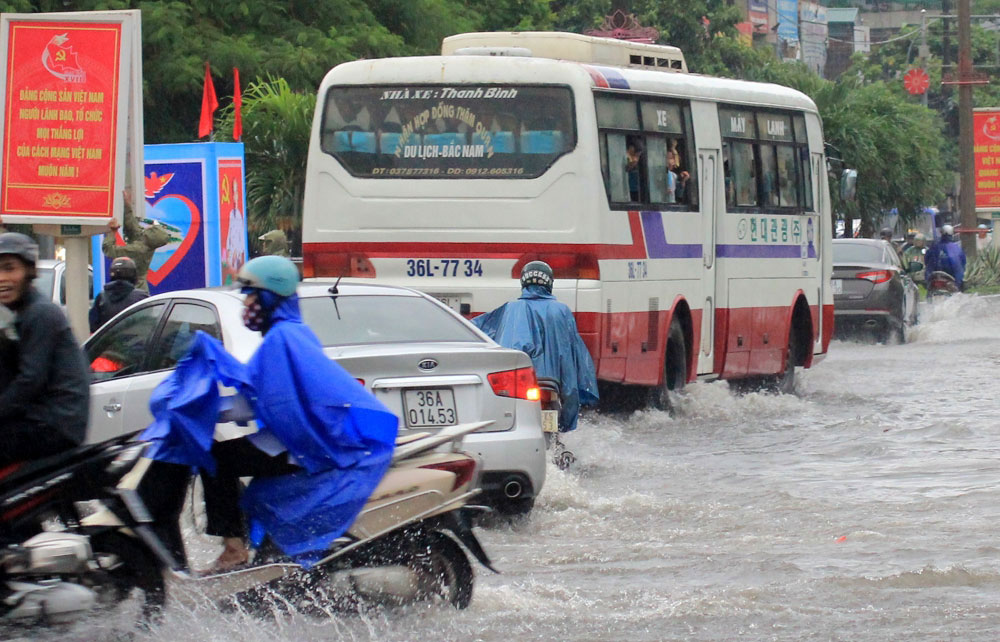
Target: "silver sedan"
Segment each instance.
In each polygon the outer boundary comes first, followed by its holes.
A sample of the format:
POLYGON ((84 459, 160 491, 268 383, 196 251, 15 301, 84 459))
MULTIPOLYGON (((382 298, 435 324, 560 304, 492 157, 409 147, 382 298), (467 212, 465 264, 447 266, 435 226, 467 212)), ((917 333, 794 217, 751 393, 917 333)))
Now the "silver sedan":
MULTIPOLYGON (((401 434, 436 430, 442 426, 486 420, 494 423, 465 439, 465 448, 483 460, 482 486, 486 502, 507 513, 528 513, 545 479, 545 449, 537 387, 530 359, 523 352, 502 348, 454 311, 432 297, 406 288, 358 283, 340 283, 334 296, 332 282, 300 284, 298 292, 303 319, 321 340, 326 354, 345 368, 400 418, 401 434)), ((98 330, 84 345, 93 375, 88 441, 95 442, 146 427, 151 421, 148 403, 153 390, 184 356, 197 330, 216 336, 237 359, 247 362, 262 338, 242 324, 243 296, 234 289, 200 289, 159 294, 127 309, 98 330)), ((234 436, 239 429, 223 426, 234 436)))

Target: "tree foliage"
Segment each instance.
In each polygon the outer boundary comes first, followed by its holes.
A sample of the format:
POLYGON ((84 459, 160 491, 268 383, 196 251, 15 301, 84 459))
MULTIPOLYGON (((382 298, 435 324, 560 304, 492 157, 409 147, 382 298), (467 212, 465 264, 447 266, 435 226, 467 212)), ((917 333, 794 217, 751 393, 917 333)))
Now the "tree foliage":
MULTIPOLYGON (((0 0, 0 11, 14 12, 142 9, 146 143, 192 141, 197 130, 204 62, 209 60, 222 104, 232 93, 232 68, 238 67, 243 78, 251 81, 244 98, 244 140, 246 144, 251 231, 256 232, 280 226, 283 215, 295 216, 301 207, 301 190, 315 90, 325 73, 335 65, 352 59, 436 53, 444 36, 478 30, 562 30, 580 33, 598 26, 614 8, 625 6, 644 25, 659 29, 661 42, 681 47, 693 72, 774 82, 797 88, 812 97, 820 109, 831 154, 860 172, 858 201, 842 207, 871 225, 882 210, 896 207, 905 216, 938 199, 945 182, 945 166, 954 165, 951 148, 942 146, 942 118, 902 91, 901 75, 915 56, 918 35, 880 47, 868 58, 858 58, 853 68, 836 83, 821 79, 803 66, 779 62, 770 48, 754 49, 739 38, 735 25, 741 18, 737 9, 725 0, 359 0, 0 0)), ((932 108, 949 120, 954 112, 954 95, 937 89, 942 41, 940 30, 930 29, 932 108)), ((974 57, 978 60, 997 55, 996 35, 980 29, 974 32, 974 57)), ((1000 105, 1000 87, 977 89, 977 101, 1000 105)), ((977 11, 991 10, 1000 0, 977 0, 977 11)), ((220 134, 230 129, 231 110, 217 127, 220 134)))
MULTIPOLYGON (((293 233, 293 247, 301 240, 297 236, 302 206, 309 138, 316 99, 314 94, 293 92, 285 79, 270 78, 264 81, 252 82, 243 93, 242 119, 247 169, 247 202, 250 213, 248 229, 253 243, 262 234, 272 229, 281 229, 293 233)), ((223 112, 219 131, 227 138, 232 131, 234 112, 231 106, 223 112)))

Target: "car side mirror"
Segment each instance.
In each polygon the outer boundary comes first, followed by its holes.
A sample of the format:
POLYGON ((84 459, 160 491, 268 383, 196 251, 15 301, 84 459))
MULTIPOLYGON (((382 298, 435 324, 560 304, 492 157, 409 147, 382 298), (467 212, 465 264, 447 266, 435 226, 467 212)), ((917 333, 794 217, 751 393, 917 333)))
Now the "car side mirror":
POLYGON ((908 272, 913 273, 918 273, 924 269, 924 264, 919 261, 910 261, 907 267, 908 272))
POLYGON ((857 181, 857 171, 853 169, 844 169, 841 175, 840 190, 841 199, 845 201, 854 201, 856 197, 857 181))

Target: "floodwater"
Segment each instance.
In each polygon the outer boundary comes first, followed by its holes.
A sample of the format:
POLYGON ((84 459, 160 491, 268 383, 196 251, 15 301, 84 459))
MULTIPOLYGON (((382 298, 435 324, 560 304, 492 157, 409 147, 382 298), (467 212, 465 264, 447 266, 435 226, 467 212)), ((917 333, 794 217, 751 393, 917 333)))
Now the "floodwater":
MULTIPOLYGON (((463 612, 437 604, 323 618, 295 616, 264 620, 236 613, 221 613, 210 605, 170 609, 162 626, 139 640, 302 642, 324 640, 610 640, 995 640, 1000 628, 1000 427, 996 379, 1000 376, 1000 301, 961 295, 926 308, 907 345, 887 346, 834 341, 826 360, 799 375, 797 396, 733 395, 724 382, 691 385, 676 418, 660 412, 586 416, 577 432, 564 439, 579 461, 568 473, 552 468, 533 515, 525 521, 478 530, 502 575, 493 575, 478 567, 473 604, 463 612)), ((106 637, 114 626, 91 624, 62 640, 106 637)))

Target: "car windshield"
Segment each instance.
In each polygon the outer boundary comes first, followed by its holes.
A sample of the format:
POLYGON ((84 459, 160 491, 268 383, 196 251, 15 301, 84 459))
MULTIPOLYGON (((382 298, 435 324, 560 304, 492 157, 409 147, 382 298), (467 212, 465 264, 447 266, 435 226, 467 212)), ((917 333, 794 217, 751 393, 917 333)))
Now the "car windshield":
POLYGON ((864 243, 833 243, 833 263, 883 263, 883 246, 864 243))
POLYGON ((34 286, 47 300, 52 300, 53 288, 55 273, 54 268, 38 268, 36 277, 34 281, 34 286))
POLYGON ((430 300, 416 296, 374 295, 341 295, 325 297, 312 297, 300 299, 300 308, 304 320, 315 333, 324 346, 424 342, 484 342, 481 338, 464 322, 430 300))

